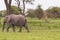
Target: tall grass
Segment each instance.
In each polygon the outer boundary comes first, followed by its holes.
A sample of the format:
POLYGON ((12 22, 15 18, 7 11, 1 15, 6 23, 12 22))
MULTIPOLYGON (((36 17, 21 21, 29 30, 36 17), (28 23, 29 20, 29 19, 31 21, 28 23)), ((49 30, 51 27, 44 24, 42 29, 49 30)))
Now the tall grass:
POLYGON ((60 19, 47 19, 48 22, 44 21, 46 20, 40 19, 33 19, 35 18, 31 19, 32 18, 28 19, 28 24, 29 26, 35 28, 33 29, 38 28, 44 29, 42 28, 47 29, 60 29, 60 19))
MULTIPOLYGON (((27 18, 29 28, 32 29, 60 29, 60 19, 50 19, 46 20, 49 22, 46 22, 46 21, 42 19, 32 18, 27 18)), ((3 22, 3 18, 1 18, 0 23, 0 27, 2 27, 3 22)))
MULTIPOLYGON (((23 28, 22 32, 18 32, 17 28, 16 31, 17 32, 12 32, 12 30, 11 28, 9 32, 4 31, 3 33, 0 27, 0 40, 60 40, 60 19, 56 20, 48 19, 48 22, 45 22, 45 21, 41 19, 37 19, 33 18, 34 19, 28 18, 27 17, 28 23, 28 24, 30 32, 28 33, 29 32, 25 32, 27 31, 23 28), (49 29, 50 29, 50 30, 49 31, 49 29)), ((3 20, 3 17, 0 21, 2 24, 3 20)), ((1 25, 0 25, 1 27, 3 26, 1 25)))

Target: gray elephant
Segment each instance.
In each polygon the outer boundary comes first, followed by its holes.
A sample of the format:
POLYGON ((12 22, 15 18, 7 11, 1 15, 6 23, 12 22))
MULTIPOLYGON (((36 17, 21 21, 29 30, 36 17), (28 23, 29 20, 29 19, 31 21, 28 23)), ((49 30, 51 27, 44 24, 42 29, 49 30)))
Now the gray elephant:
POLYGON ((17 15, 12 14, 5 16, 5 18, 4 19, 2 31, 4 31, 5 27, 3 26, 7 23, 9 26, 7 28, 7 32, 9 31, 10 25, 12 26, 14 33, 15 31, 15 26, 19 26, 19 32, 23 31, 22 30, 22 26, 23 28, 24 26, 28 33, 29 31, 27 21, 25 16, 20 14, 21 15, 17 15))

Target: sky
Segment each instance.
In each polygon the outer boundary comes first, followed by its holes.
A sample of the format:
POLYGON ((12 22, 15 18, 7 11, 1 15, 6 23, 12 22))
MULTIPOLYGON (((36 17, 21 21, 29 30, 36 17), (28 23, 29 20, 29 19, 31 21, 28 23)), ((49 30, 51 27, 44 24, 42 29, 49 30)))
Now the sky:
MULTIPOLYGON (((29 8, 34 9, 38 6, 36 5, 41 5, 41 8, 44 10, 49 9, 47 8, 55 6, 60 7, 60 0, 35 0, 33 5, 29 4, 26 5, 26 9, 31 9, 29 8)), ((5 10, 6 8, 4 2, 4 0, 3 0, 1 1, 0 2, 0 10, 5 10)), ((16 5, 16 2, 13 0, 12 1, 12 5, 16 5)))

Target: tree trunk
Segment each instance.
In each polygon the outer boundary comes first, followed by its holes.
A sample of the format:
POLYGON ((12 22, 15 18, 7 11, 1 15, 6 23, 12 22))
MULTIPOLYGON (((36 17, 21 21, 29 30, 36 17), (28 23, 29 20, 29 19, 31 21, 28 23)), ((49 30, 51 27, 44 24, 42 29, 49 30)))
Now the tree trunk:
POLYGON ((23 0, 23 15, 25 15, 25 0, 23 0))
POLYGON ((21 1, 17 0, 17 4, 19 9, 19 14, 23 12, 22 11, 20 7, 20 2, 21 1))
POLYGON ((6 7, 7 11, 7 15, 11 14, 11 4, 12 0, 7 1, 9 0, 4 0, 6 7))

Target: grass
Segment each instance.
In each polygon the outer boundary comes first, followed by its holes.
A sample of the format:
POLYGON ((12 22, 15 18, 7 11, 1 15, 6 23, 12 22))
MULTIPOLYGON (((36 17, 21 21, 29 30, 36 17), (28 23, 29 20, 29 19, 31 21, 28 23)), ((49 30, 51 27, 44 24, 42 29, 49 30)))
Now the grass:
MULTIPOLYGON (((60 40, 60 19, 55 20, 57 19, 51 20, 53 19, 48 19, 48 22, 45 22, 45 21, 41 19, 42 20, 34 19, 29 19, 28 17, 27 21, 28 19, 28 25, 30 30, 29 34, 28 31, 27 33, 24 27, 22 31, 23 32, 18 32, 17 28, 16 31, 17 32, 12 32, 12 31, 11 27, 9 32, 6 32, 6 29, 3 33, 2 31, 0 26, 0 30, 0 40, 60 40)), ((2 24, 3 18, 2 20, 0 20, 2 24)), ((1 26, 3 25, 0 25, 1 26)))
POLYGON ((49 22, 44 21, 46 20, 41 19, 40 20, 36 19, 29 19, 28 22, 29 26, 32 27, 30 26, 34 27, 32 26, 39 28, 42 27, 40 28, 51 29, 60 29, 60 19, 48 19, 47 21, 49 22), (39 27, 37 27, 37 26, 38 26, 39 27))
POLYGON ((6 32, 1 32, 0 30, 0 40, 60 40, 60 31, 58 30, 31 30, 28 34, 26 31, 20 32, 11 32, 13 31, 8 32, 4 31, 6 32))

